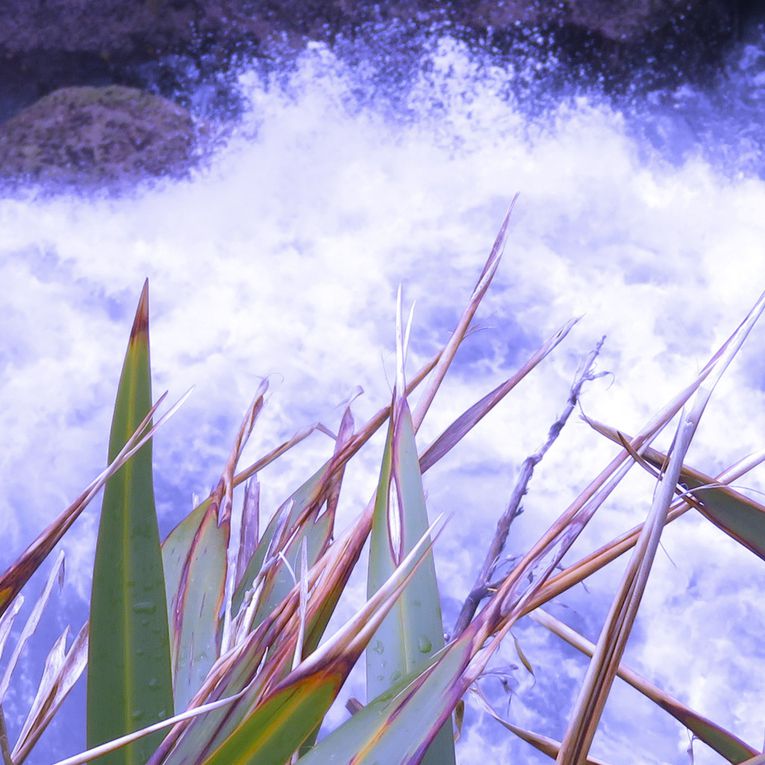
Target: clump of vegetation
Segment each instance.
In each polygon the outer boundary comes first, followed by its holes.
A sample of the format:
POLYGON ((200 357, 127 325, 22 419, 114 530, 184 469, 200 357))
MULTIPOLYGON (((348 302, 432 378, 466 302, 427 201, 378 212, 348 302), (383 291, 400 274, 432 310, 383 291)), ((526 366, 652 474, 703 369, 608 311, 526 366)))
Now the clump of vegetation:
MULTIPOLYGON (((411 321, 403 323, 399 293, 396 380, 391 402, 357 430, 348 404, 326 462, 287 498, 261 529, 258 473, 306 437, 305 430, 244 469, 238 468, 242 452, 264 405, 265 382, 248 409, 216 489, 160 542, 153 493, 151 437, 181 402, 152 422, 166 396, 152 404, 149 346, 148 284, 141 294, 119 384, 109 444, 109 465, 0 577, 0 656, 22 603, 21 590, 91 500, 105 488, 94 567, 90 619, 69 646, 67 630, 52 647, 29 716, 11 746, 0 711, 0 748, 3 765, 21 765, 87 664, 87 751, 58 763, 181 765, 376 763, 456 763, 455 738, 465 698, 516 621, 528 615, 592 658, 562 743, 524 729, 486 708, 508 731, 562 764, 595 763, 588 753, 606 700, 617 674, 655 702, 731 763, 765 764, 765 755, 631 671, 621 662, 664 526, 692 508, 760 557, 765 557, 765 509, 726 486, 765 458, 761 452, 712 478, 682 464, 712 390, 765 307, 764 296, 695 378, 633 437, 595 422, 589 424, 616 443, 618 453, 506 574, 498 569, 508 535, 534 471, 575 408, 582 386, 592 379, 599 346, 588 357, 543 445, 522 464, 518 481, 456 624, 445 637, 432 547, 444 523, 428 518, 421 478, 558 346, 576 322, 569 322, 533 353, 520 369, 465 411, 428 448, 418 448, 416 435, 499 264, 507 232, 509 211, 456 329, 443 350, 407 382, 405 360, 411 321), (636 464, 654 473, 657 483, 646 522, 561 570, 562 558, 629 469, 636 464), (542 606, 625 553, 631 557, 596 646, 545 612, 542 606), (347 464, 383 424, 388 423, 377 491, 346 531, 336 532, 335 516, 347 464), (334 635, 325 636, 326 627, 368 542, 368 602, 334 635), (352 701, 348 719, 319 740, 318 732, 333 701, 362 654, 366 665, 366 703, 352 701), (674 442, 665 456, 648 445, 678 415, 674 442), (234 488, 244 485, 243 502, 235 501, 234 488), (415 389, 420 392, 414 409, 408 403, 415 389)), ((64 561, 60 553, 44 590, 19 637, 0 683, 1 703, 26 640, 34 630, 64 561)))

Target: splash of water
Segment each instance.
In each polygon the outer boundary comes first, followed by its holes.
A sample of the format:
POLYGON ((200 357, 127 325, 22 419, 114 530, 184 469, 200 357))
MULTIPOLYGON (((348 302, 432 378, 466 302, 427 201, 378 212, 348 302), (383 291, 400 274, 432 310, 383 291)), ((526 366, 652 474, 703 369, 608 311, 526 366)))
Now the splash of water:
MULTIPOLYGON (((522 191, 504 265, 478 319, 481 330, 470 340, 423 430, 424 443, 514 367, 524 354, 574 314, 586 316, 565 348, 428 480, 431 505, 456 514, 439 567, 448 588, 446 613, 453 613, 499 512, 518 463, 542 441, 562 402, 579 359, 603 333, 609 335, 602 364, 614 373, 613 383, 594 385, 584 401, 589 413, 630 431, 694 373, 708 353, 738 321, 765 284, 765 183, 757 174, 763 155, 750 130, 742 144, 731 113, 716 122, 709 111, 722 91, 673 91, 629 108, 584 89, 552 96, 536 113, 514 96, 512 84, 527 73, 476 55, 451 38, 439 38, 396 98, 370 97, 380 61, 369 70, 318 45, 278 77, 245 70, 239 78, 245 112, 230 139, 194 178, 112 198, 20 193, 0 201, 2 345, 0 349, 0 431, 6 434, 0 493, 7 540, 0 557, 4 564, 101 468, 126 329, 141 282, 148 274, 152 287, 152 349, 156 389, 197 387, 188 407, 158 436, 155 453, 161 521, 167 529, 217 477, 237 422, 262 374, 275 384, 251 456, 315 419, 337 419, 335 408, 359 383, 366 390, 355 411, 363 418, 390 396, 395 291, 399 282, 416 305, 413 367, 447 338, 513 192, 522 191), (725 163, 705 143, 712 135, 726 144, 725 163), (690 105, 681 120, 671 116, 681 100, 690 105), (466 516, 476 538, 465 545, 466 516)), ((749 666, 763 660, 758 592, 765 582, 757 564, 699 521, 668 531, 666 545, 677 567, 660 558, 629 659, 671 690, 685 689, 688 702, 754 742, 760 734, 752 714, 763 692, 749 666), (726 661, 705 664, 703 676, 685 647, 690 641, 700 653, 715 644, 726 661)), ((721 391, 693 452, 694 461, 711 472, 763 444, 761 330, 721 391)), ((513 541, 520 550, 601 465, 610 451, 582 426, 571 425, 540 471, 513 541)), ((529 628, 524 651, 558 668, 556 677, 513 703, 516 719, 557 737, 584 666, 529 628)), ((641 725, 656 731, 642 762, 684 762, 684 734, 623 689, 617 689, 599 754, 618 762, 641 725)), ((96 526, 92 512, 80 520, 68 545, 71 601, 65 617, 82 619, 96 526)), ((638 521, 649 505, 650 483, 636 476, 633 495, 623 495, 582 540, 596 545, 638 521)), ((319 437, 264 480, 264 507, 273 507, 328 447, 319 437)), ((612 572, 566 601, 579 612, 582 627, 596 634, 613 588, 612 572)), ((463 762, 488 747, 535 762, 525 747, 496 737, 486 721, 467 731, 463 762)), ((49 734, 29 762, 45 762, 82 744, 60 727, 49 734)), ((376 454, 366 456, 367 473, 348 483, 345 512, 354 512, 371 492, 376 454)), ((750 66, 745 75, 755 95, 763 82, 750 66)), ((697 751, 697 763, 716 761, 697 751)))

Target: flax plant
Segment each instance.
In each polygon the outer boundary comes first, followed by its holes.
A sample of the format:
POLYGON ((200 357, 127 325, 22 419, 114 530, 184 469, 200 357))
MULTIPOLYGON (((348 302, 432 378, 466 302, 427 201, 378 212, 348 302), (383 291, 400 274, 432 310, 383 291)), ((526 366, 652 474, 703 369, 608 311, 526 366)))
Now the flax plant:
POLYGON ((412 322, 404 322, 399 291, 396 337, 396 379, 391 401, 357 428, 349 402, 335 433, 319 424, 303 430, 247 467, 239 467, 244 448, 266 403, 267 384, 262 383, 246 413, 215 489, 160 540, 153 495, 152 436, 183 399, 155 420, 167 394, 152 404, 148 282, 141 293, 120 377, 108 450, 108 466, 0 577, 0 658, 23 603, 25 583, 41 568, 75 520, 104 488, 89 619, 72 641, 68 629, 53 644, 26 720, 11 742, 1 707, 29 636, 34 632, 64 564, 60 552, 0 675, 0 756, 5 765, 23 763, 87 665, 87 750, 56 765, 96 762, 112 765, 323 765, 327 763, 457 763, 455 741, 466 698, 473 699, 507 732, 561 764, 603 763, 589 753, 606 699, 617 677, 625 680, 731 763, 764 763, 765 754, 623 665, 622 659, 664 527, 686 511, 696 511, 757 556, 765 559, 765 509, 728 485, 765 458, 762 452, 712 478, 684 463, 685 454, 718 379, 736 355, 765 307, 763 296, 708 363, 633 438, 612 427, 592 422, 593 436, 613 439, 615 455, 505 574, 499 566, 513 522, 539 464, 576 407, 583 386, 595 378, 599 346, 589 354, 575 378, 565 405, 540 448, 526 459, 454 628, 443 623, 440 589, 432 549, 445 521, 429 517, 422 477, 565 340, 577 321, 562 326, 509 377, 482 396, 427 446, 417 434, 502 260, 512 204, 451 339, 430 362, 407 380, 407 349, 412 322), (494 711, 476 682, 514 625, 529 616, 592 659, 561 742, 522 727, 494 711), (560 561, 633 465, 653 472, 657 484, 653 499, 637 497, 647 508, 646 522, 562 569, 560 561), (549 615, 542 607, 627 552, 631 559, 596 644, 549 615), (318 427, 335 442, 325 461, 261 524, 259 472, 281 459, 318 427), (337 530, 335 520, 347 465, 382 426, 387 426, 377 490, 346 530, 337 530), (332 635, 326 629, 368 544, 367 602, 332 635), (352 669, 362 660, 366 668, 366 701, 353 700, 347 720, 323 733, 326 716, 352 669), (676 436, 669 454, 658 453, 649 443, 677 418, 676 436), (238 486, 245 486, 243 502, 234 499, 238 486))

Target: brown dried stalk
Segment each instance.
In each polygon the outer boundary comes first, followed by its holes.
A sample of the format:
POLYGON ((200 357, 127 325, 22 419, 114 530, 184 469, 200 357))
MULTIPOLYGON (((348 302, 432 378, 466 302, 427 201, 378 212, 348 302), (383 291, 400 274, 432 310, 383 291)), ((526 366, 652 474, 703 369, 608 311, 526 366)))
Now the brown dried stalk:
POLYGON ((13 765, 13 763, 9 746, 9 742, 5 720, 4 713, 0 704, 0 752, 4 765, 13 765))

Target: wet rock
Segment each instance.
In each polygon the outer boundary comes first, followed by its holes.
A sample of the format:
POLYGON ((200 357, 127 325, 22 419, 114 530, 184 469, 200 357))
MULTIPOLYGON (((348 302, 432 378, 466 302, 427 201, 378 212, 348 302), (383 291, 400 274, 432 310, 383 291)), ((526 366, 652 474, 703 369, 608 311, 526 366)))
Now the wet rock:
POLYGON ((93 54, 108 57, 123 56, 168 46, 178 40, 192 35, 196 3, 161 0, 78 0, 7 0, 0 4, 0 53, 7 57, 28 54, 36 55, 70 53, 93 54))
POLYGON ((673 27, 679 31, 689 30, 698 23, 711 24, 718 32, 733 31, 735 4, 718 0, 662 0, 658 2, 654 0, 570 0, 568 17, 571 23, 601 35, 608 39, 621 42, 632 42, 641 40, 668 27, 673 27))
POLYGON ((518 24, 572 24, 613 40, 626 41, 641 38, 670 23, 682 23, 685 18, 725 19, 732 21, 747 0, 566 0, 453 0, 444 3, 433 0, 398 0, 388 3, 341 0, 135 0, 78 0, 5 0, 0 5, 0 58, 83 55, 111 60, 139 60, 162 54, 207 50, 222 46, 231 48, 256 47, 262 41, 278 35, 326 38, 343 29, 376 17, 416 19, 424 25, 443 15, 475 27, 503 27, 518 24))
POLYGON ((282 60, 301 50, 307 39, 329 42, 378 34, 378 30, 400 25, 417 31, 434 27, 486 43, 499 50, 510 50, 515 42, 533 38, 540 31, 545 45, 574 71, 582 71, 618 89, 636 68, 653 67, 658 73, 667 70, 701 80, 718 66, 726 45, 738 31, 752 0, 393 0, 383 3, 375 0, 96 0, 1 0, 0 5, 0 121, 54 89, 72 85, 118 84, 160 90, 165 96, 210 91, 208 115, 236 110, 235 82, 226 78, 241 59, 282 60))
POLYGON ((736 4, 720 0, 568 0, 556 2, 545 2, 541 0, 466 0, 454 2, 461 21, 474 28, 489 27, 499 30, 522 25, 572 26, 611 41, 626 43, 642 42, 651 35, 670 27, 681 33, 686 30, 692 34, 697 23, 717 25, 708 31, 724 33, 733 31, 737 13, 736 4))
POLYGON ((163 98, 135 89, 119 86, 96 87, 85 86, 60 89, 46 96, 0 125, 0 177, 6 181, 19 180, 38 182, 46 185, 117 186, 149 178, 182 176, 192 167, 198 155, 198 130, 190 114, 180 106, 163 98))
POLYGON ((477 29, 484 28, 500 30, 522 24, 538 25, 561 22, 563 15, 562 4, 540 0, 472 0, 472 2, 456 2, 455 6, 460 22, 477 29))
POLYGON ((459 23, 507 55, 516 55, 529 40, 538 52, 548 54, 561 65, 560 72, 575 72, 583 82, 596 82, 608 92, 617 94, 675 87, 684 82, 709 83, 719 72, 726 52, 741 32, 743 1, 713 0, 560 0, 553 2, 538 0, 465 0, 457 3, 459 23))

